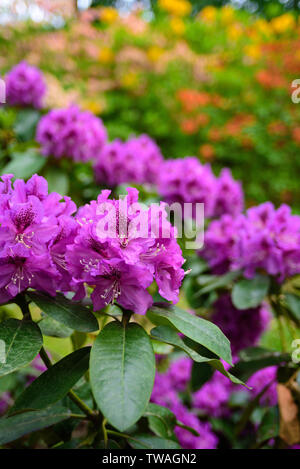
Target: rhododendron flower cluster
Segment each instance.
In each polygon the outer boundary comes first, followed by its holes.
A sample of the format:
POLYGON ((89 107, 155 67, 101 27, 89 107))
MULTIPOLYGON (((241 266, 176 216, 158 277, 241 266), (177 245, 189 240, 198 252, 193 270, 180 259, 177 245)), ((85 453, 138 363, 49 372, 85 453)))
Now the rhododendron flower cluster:
POLYGON ((270 275, 277 277, 280 282, 287 277, 300 273, 300 217, 291 214, 291 209, 286 205, 282 205, 276 210, 271 202, 267 202, 256 207, 250 208, 246 213, 235 218, 225 214, 219 220, 211 222, 205 234, 205 247, 201 253, 215 273, 223 273, 229 270, 243 270, 244 275, 249 278, 253 277, 257 271, 264 271, 270 275))
POLYGON ((7 103, 12 106, 18 106, 33 107, 38 109, 42 107, 42 103, 46 90, 46 85, 41 71, 37 68, 28 64, 25 61, 21 62, 10 70, 5 79, 6 85, 6 95, 7 103))
POLYGON ((85 284, 92 286, 93 290, 91 296, 95 310, 101 309, 106 305, 115 301, 123 307, 143 315, 152 304, 152 298, 147 289, 155 279, 160 295, 171 302, 177 302, 180 287, 184 274, 182 267, 184 260, 179 246, 175 238, 175 231, 168 221, 164 205, 153 205, 146 209, 138 203, 138 190, 129 187, 127 196, 119 200, 109 200, 110 191, 106 190, 102 191, 97 200, 79 209, 76 219, 80 225, 73 244, 67 247, 67 259, 68 269, 72 276, 72 285, 76 292, 75 300, 85 297, 85 284))
POLYGON ((178 420, 185 425, 190 427, 194 429, 198 432, 199 436, 195 436, 189 431, 185 429, 178 426, 175 427, 175 434, 178 439, 180 446, 184 449, 216 449, 218 444, 218 438, 215 433, 213 433, 211 425, 209 422, 203 422, 197 418, 195 414, 187 409, 184 405, 179 404, 172 409, 178 420))
POLYGON ((138 137, 133 137, 124 142, 120 140, 116 140, 107 144, 99 154, 94 169, 97 182, 113 187, 119 184, 128 182, 143 183, 156 183, 160 173, 163 158, 159 148, 153 140, 148 135, 141 135, 138 137))
POLYGON ((179 397, 178 392, 185 389, 191 377, 192 361, 190 358, 185 357, 172 361, 167 373, 156 373, 155 381, 151 399, 152 402, 169 408, 175 415, 178 421, 195 429, 200 434, 197 437, 190 432, 178 426, 175 427, 175 433, 182 448, 191 449, 216 449, 218 442, 218 438, 212 431, 210 423, 201 421, 192 411, 183 405, 179 397))
POLYGON ((13 298, 19 293, 30 287, 55 295, 57 289, 69 289, 69 275, 65 267, 63 247, 67 242, 71 242, 76 228, 76 223, 70 215, 76 211, 76 207, 69 197, 62 198, 61 194, 55 193, 48 194, 47 181, 42 177, 35 175, 30 178, 26 184, 23 180, 16 180, 12 186, 12 175, 4 175, 0 184, 0 248, 1 252, 0 259, 0 302, 4 303, 13 298))
POLYGON ((233 388, 233 385, 230 380, 219 372, 215 372, 211 379, 204 384, 200 389, 193 394, 192 399, 192 404, 195 409, 199 409, 200 412, 214 417, 220 417, 228 412, 227 404, 231 393, 233 388))
POLYGON ((261 397, 259 402, 261 406, 271 407, 276 405, 278 400, 277 391, 277 366, 271 366, 262 369, 253 374, 250 378, 247 383, 251 389, 251 393, 253 397, 258 396, 264 389, 265 391, 261 397))
POLYGON ((236 215, 242 211, 243 207, 243 193, 240 183, 234 180, 229 169, 223 169, 218 179, 212 172, 210 165, 202 165, 196 157, 185 157, 187 158, 166 161, 162 168, 159 181, 159 193, 167 203, 171 204, 175 202, 182 203, 204 203, 205 217, 217 217, 225 213, 236 215))
POLYGON ((229 294, 223 294, 214 304, 214 312, 211 320, 220 328, 230 341, 233 354, 237 353, 244 348, 256 345, 258 342, 262 334, 267 328, 271 318, 271 314, 266 304, 262 304, 260 307, 243 310, 236 309, 233 305, 229 294))
POLYGON ((77 106, 73 105, 67 108, 52 110, 41 119, 38 125, 36 137, 41 146, 43 155, 48 156, 53 156, 56 158, 68 157, 76 161, 86 161, 96 159, 99 153, 106 142, 107 138, 106 130, 101 120, 88 111, 81 111, 77 106))

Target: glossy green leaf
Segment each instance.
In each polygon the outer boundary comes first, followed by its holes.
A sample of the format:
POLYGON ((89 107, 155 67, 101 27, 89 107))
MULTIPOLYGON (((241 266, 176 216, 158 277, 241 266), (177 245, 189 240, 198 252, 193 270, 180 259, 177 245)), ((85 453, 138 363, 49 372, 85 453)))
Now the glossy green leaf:
MULTIPOLYGON (((240 274, 240 272, 238 271, 233 271, 220 276, 203 276, 204 279, 208 277, 209 281, 205 282, 204 286, 198 290, 198 292, 193 296, 196 298, 202 295, 218 289, 223 288, 227 286, 233 282, 240 274)), ((198 280, 201 286, 201 275, 198 280)))
POLYGON ((70 328, 83 332, 90 332, 98 330, 98 324, 97 320, 91 311, 87 308, 81 305, 80 303, 69 300, 62 294, 57 294, 55 298, 40 292, 29 292, 28 295, 33 302, 45 313, 57 321, 60 322, 70 328))
POLYGON ((5 418, 4 416, 0 420, 0 445, 6 444, 19 438, 29 433, 49 427, 70 417, 70 411, 60 405, 56 404, 41 411, 31 411, 5 418))
POLYGON ((74 330, 70 328, 55 320, 49 316, 44 316, 38 323, 38 324, 43 335, 52 337, 63 338, 70 337, 74 330))
POLYGON ((181 449, 180 445, 175 441, 145 434, 136 434, 131 436, 133 438, 128 439, 128 443, 135 449, 181 449))
POLYGON ((269 439, 277 437, 279 433, 279 413, 277 407, 272 407, 267 409, 264 415, 261 423, 258 429, 257 434, 257 442, 262 443, 269 440, 269 439))
POLYGON ((209 321, 191 314, 177 307, 170 307, 166 308, 156 307, 152 307, 150 311, 147 313, 149 318, 154 324, 163 325, 167 325, 173 327, 177 330, 196 342, 202 345, 232 365, 232 359, 229 340, 227 338, 217 326, 209 321))
POLYGON ((243 382, 234 376, 225 369, 221 361, 217 359, 212 359, 201 355, 185 344, 183 340, 179 337, 177 332, 173 329, 167 326, 159 326, 151 330, 151 336, 158 340, 162 341, 179 348, 185 352, 197 363, 207 363, 219 371, 230 379, 236 384, 244 384, 243 382))
POLYGON ((284 298, 291 316, 298 323, 300 323, 300 297, 296 295, 289 293, 287 293, 284 298))
POLYGON ((174 414, 167 408, 153 403, 149 403, 144 414, 144 416, 148 418, 148 421, 150 430, 158 436, 164 438, 171 438, 173 435, 176 422, 176 418, 174 414))
POLYGON ((233 288, 232 293, 232 301, 235 307, 242 310, 245 309, 254 308, 260 305, 266 296, 268 292, 270 285, 270 277, 263 275, 257 275, 251 279, 243 279, 236 283, 233 288))
POLYGON ((271 366, 289 362, 291 358, 290 354, 286 353, 282 353, 274 351, 260 347, 252 347, 244 350, 239 354, 241 360, 235 365, 234 370, 235 374, 242 380, 247 381, 250 376, 261 369, 271 366))
POLYGON ((13 159, 3 168, 2 173, 5 174, 11 173, 14 174, 15 178, 19 178, 26 179, 30 177, 34 174, 39 172, 43 167, 46 163, 47 159, 41 155, 34 149, 29 149, 23 152, 15 152, 13 155, 13 159))
POLYGON ((33 109, 23 109, 18 112, 16 121, 14 125, 14 131, 18 138, 22 140, 32 140, 34 137, 37 124, 40 118, 40 114, 37 110, 33 109))
POLYGON ((37 355, 42 347, 43 341, 42 335, 38 326, 33 321, 22 321, 11 318, 0 323, 0 338, 1 344, 3 344, 5 363, 0 363, 0 376, 10 373, 29 364, 37 355))
POLYGON ((86 347, 75 351, 65 357, 43 373, 28 387, 25 390, 17 399, 11 411, 13 413, 22 410, 29 409, 33 410, 42 409, 47 407, 63 398, 68 392, 79 380, 89 368, 89 363, 90 347, 86 347))
POLYGON ((49 192, 57 192, 63 196, 68 194, 69 186, 69 181, 68 174, 64 172, 61 168, 55 167, 49 167, 46 172, 45 176, 47 180, 49 192))
POLYGON ((107 324, 97 337, 92 348, 90 363, 90 375, 92 390, 97 403, 103 414, 113 426, 122 431, 134 424, 143 414, 149 401, 154 382, 155 368, 155 357, 149 336, 140 325, 131 322, 124 328, 118 321, 107 324))

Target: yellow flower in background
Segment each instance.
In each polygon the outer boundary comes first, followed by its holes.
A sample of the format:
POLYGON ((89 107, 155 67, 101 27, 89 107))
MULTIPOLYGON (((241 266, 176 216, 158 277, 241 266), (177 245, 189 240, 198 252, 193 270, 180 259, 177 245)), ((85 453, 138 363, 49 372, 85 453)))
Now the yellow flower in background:
POLYGON ((233 22, 235 18, 235 11, 231 6, 227 5, 220 9, 221 15, 221 22, 224 24, 229 24, 233 22))
POLYGON ((163 49, 159 47, 154 45, 155 46, 152 46, 148 49, 147 54, 148 57, 151 62, 157 62, 160 58, 163 52, 163 49))
POLYGON ((274 32, 281 34, 292 30, 295 28, 296 23, 295 19, 293 15, 289 13, 287 13, 272 19, 270 23, 272 28, 273 28, 274 32))
POLYGON ((171 18, 170 23, 171 30, 177 35, 180 35, 184 34, 185 30, 185 25, 182 19, 174 17, 175 18, 171 18))
POLYGON ((158 3, 160 8, 171 14, 175 16, 185 16, 191 13, 192 7, 189 1, 187 0, 159 0, 158 3))
POLYGON ((118 10, 112 7, 102 7, 100 11, 100 18, 103 22, 108 23, 110 24, 115 22, 116 21, 118 17, 118 10))
POLYGON ((270 24, 264 19, 258 19, 258 20, 254 22, 253 26, 254 30, 261 34, 262 35, 268 37, 272 34, 272 28, 270 24))
POLYGON ((82 108, 91 112, 94 114, 99 115, 103 110, 103 106, 101 103, 93 101, 89 101, 82 104, 82 108))
POLYGON ((240 23, 233 23, 232 25, 228 26, 227 31, 228 38, 234 41, 236 41, 241 37, 243 33, 243 29, 240 23))
POLYGON ((211 24, 215 22, 217 14, 217 8, 216 8, 213 6, 207 6, 203 8, 198 15, 198 19, 199 18, 205 22, 211 24))
POLYGON ((244 47, 244 51, 245 55, 253 60, 258 60, 261 56, 261 49, 259 45, 257 44, 249 44, 244 47))
POLYGON ((114 54, 112 50, 108 47, 102 47, 99 52, 99 54, 98 58, 100 63, 105 64, 109 64, 113 62, 114 58, 114 54))
POLYGON ((139 79, 138 73, 129 71, 130 72, 125 73, 121 78, 121 83, 123 87, 128 88, 130 89, 136 87, 134 86, 138 85, 139 79))

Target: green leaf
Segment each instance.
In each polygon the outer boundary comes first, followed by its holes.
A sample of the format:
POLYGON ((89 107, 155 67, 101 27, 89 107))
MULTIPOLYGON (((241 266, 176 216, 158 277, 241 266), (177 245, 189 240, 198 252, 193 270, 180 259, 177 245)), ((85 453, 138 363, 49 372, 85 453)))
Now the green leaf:
POLYGON ((105 326, 96 339, 92 348, 90 362, 90 375, 93 394, 100 409, 109 422, 120 431, 124 430, 134 424, 143 414, 149 401, 154 382, 155 368, 155 358, 150 339, 148 335, 140 325, 131 322, 126 328, 118 322, 113 322, 105 326))
POLYGON ((144 416, 148 418, 148 421, 150 430, 158 436, 164 438, 171 438, 173 435, 176 422, 176 417, 168 408, 151 403, 149 403, 145 412, 144 416))
POLYGON ((55 320, 49 316, 44 316, 38 323, 38 324, 43 335, 53 337, 62 338, 66 338, 71 336, 74 330, 70 328, 55 320))
POLYGON ((128 443, 135 449, 181 449, 180 445, 176 442, 172 440, 160 438, 158 437, 145 434, 136 434, 131 436, 133 438, 128 439, 128 443))
POLYGON ((73 302, 60 293, 53 297, 40 292, 28 292, 27 294, 34 303, 44 312, 57 321, 72 329, 84 332, 90 332, 98 330, 98 324, 97 320, 90 310, 77 302, 73 302))
POLYGON ((34 359, 41 349, 43 342, 42 335, 38 326, 33 321, 22 321, 12 318, 2 322, 0 325, 0 340, 5 342, 5 363, 0 363, 0 376, 3 376, 27 365, 34 359))
POLYGON ((195 351, 191 348, 187 346, 174 329, 168 326, 158 326, 153 328, 150 333, 153 338, 159 341, 175 346, 182 350, 188 355, 196 362, 208 362, 209 358, 202 356, 195 351))
POLYGON ((252 347, 245 349, 239 354, 241 360, 235 365, 234 370, 237 376, 245 381, 247 381, 250 376, 261 369, 271 366, 289 362, 291 358, 289 353, 285 353, 285 354, 260 347, 252 347))
POLYGON ((244 383, 240 380, 227 371, 224 367, 221 361, 217 359, 212 359, 201 355, 185 344, 183 340, 179 337, 176 331, 167 326, 159 326, 151 330, 151 336, 156 339, 169 344, 175 346, 179 348, 185 352, 197 363, 207 363, 219 371, 230 379, 236 384, 240 384, 244 385, 244 383))
POLYGON ((69 183, 68 174, 64 172, 61 168, 51 167, 49 168, 48 168, 46 172, 45 177, 47 179, 49 192, 58 192, 59 194, 66 195, 68 194, 69 187, 69 183))
POLYGON ((300 322, 300 297, 296 295, 290 293, 286 293, 288 294, 285 294, 285 299, 288 309, 291 314, 292 318, 298 323, 300 322))
POLYGON ((223 359, 230 364, 232 364, 232 359, 229 340, 227 338, 217 326, 209 321, 191 314, 177 307, 172 307, 164 308, 153 306, 148 313, 149 318, 154 324, 163 325, 167 325, 175 328, 186 336, 205 347, 223 359))
POLYGON ((79 380, 88 369, 89 363, 90 347, 85 347, 74 352, 68 355, 47 370, 36 379, 17 399, 11 411, 11 413, 27 409, 36 410, 45 408, 58 401, 64 397, 68 392, 79 380))
POLYGON ((70 411, 62 406, 57 404, 40 411, 33 411, 27 412, 10 417, 0 419, 0 445, 6 444, 19 438, 29 433, 48 427, 64 420, 70 417, 70 411))
POLYGON ((200 434, 193 428, 189 426, 184 424, 177 420, 176 422, 176 426, 178 426, 183 429, 188 431, 195 436, 200 436, 200 434))
POLYGON ((260 274, 251 279, 243 279, 236 283, 233 288, 232 293, 232 301, 235 307, 241 310, 245 309, 254 308, 260 305, 266 296, 268 292, 270 285, 270 277, 260 274))
POLYGON ((279 433, 279 413, 277 407, 270 407, 266 412, 263 417, 262 421, 258 429, 257 434, 257 439, 258 443, 262 443, 269 440, 269 439, 277 437, 279 433))
POLYGON ((205 278, 203 279, 208 278, 210 280, 205 282, 205 284, 198 292, 194 294, 195 299, 196 298, 202 295, 210 292, 217 289, 226 287, 230 284, 240 275, 240 271, 233 271, 220 276, 216 276, 214 275, 212 276, 199 276, 198 280, 201 285, 201 281, 202 277, 205 278))
POLYGON ((33 109, 24 109, 18 112, 14 127, 14 131, 19 138, 24 141, 32 140, 34 137, 37 124, 40 118, 40 113, 33 109))
POLYGON ((46 163, 46 158, 41 155, 34 149, 28 149, 23 152, 14 152, 13 158, 2 170, 2 174, 9 173, 13 173, 15 178, 19 178, 26 179, 30 177, 34 174, 39 172, 46 163))

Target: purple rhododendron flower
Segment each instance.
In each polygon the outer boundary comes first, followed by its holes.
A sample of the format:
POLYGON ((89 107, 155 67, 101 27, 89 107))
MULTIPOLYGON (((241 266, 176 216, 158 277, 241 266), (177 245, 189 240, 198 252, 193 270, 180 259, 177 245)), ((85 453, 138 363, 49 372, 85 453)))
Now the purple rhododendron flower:
POLYGON ((230 214, 236 216, 241 213, 244 207, 244 197, 241 183, 233 179, 231 172, 228 168, 224 168, 221 172, 219 178, 217 179, 215 201, 214 205, 213 216, 217 218, 224 214, 230 214))
POLYGON ((179 391, 183 391, 186 387, 190 379, 191 375, 192 363, 193 363, 191 359, 187 357, 184 357, 179 359, 172 362, 170 366, 168 371, 173 389, 179 391))
POLYGON ((229 294, 223 294, 214 304, 214 312, 211 320, 220 328, 230 341, 233 354, 237 353, 244 348, 256 345, 262 334, 267 328, 269 324, 271 316, 270 312, 265 304, 257 308, 253 308, 245 310, 238 310, 233 305, 229 294))
POLYGON ((77 106, 73 105, 64 109, 56 109, 52 110, 39 121, 36 137, 42 148, 42 152, 46 157, 51 155, 57 158, 67 157, 71 158, 75 161, 85 161, 97 159, 98 155, 101 151, 106 142, 107 138, 106 130, 101 120, 88 111, 81 112, 77 106))
POLYGON ((155 378, 154 385, 151 396, 151 401, 159 405, 161 405, 171 409, 176 405, 180 403, 179 397, 176 392, 173 388, 171 379, 168 373, 162 373, 156 372, 155 378))
POLYGON ((12 106, 30 106, 38 109, 42 107, 42 101, 46 91, 46 85, 41 71, 37 68, 28 64, 25 61, 21 62, 10 70, 5 79, 6 85, 6 93, 7 103, 12 106))
POLYGON ((233 388, 231 381, 226 377, 220 373, 221 372, 216 371, 211 379, 205 383, 200 389, 193 394, 193 400, 192 398, 193 407, 210 416, 219 417, 223 415, 227 412, 227 403, 233 388))
POLYGON ((168 160, 164 164, 161 171, 158 188, 160 194, 167 203, 170 204, 177 202, 181 204, 186 203, 204 203, 205 216, 211 217, 213 214, 215 199, 215 193, 216 179, 209 165, 201 165, 197 158, 193 157, 187 157, 183 159, 168 160))
POLYGON ((166 161, 162 167, 158 186, 160 194, 167 203, 171 204, 177 202, 181 204, 188 203, 204 203, 204 211, 206 217, 218 217, 226 213, 236 215, 242 211, 243 207, 243 194, 241 184, 233 179, 229 169, 223 169, 218 179, 213 173, 209 164, 202 165, 196 157, 187 157, 185 158, 166 161))
POLYGON ((104 184, 113 187, 122 183, 156 183, 158 179, 163 159, 159 148, 153 140, 148 135, 140 135, 142 136, 131 138, 124 143, 120 140, 116 140, 106 145, 99 154, 94 168, 96 181, 101 184, 104 184))
POLYGON ((193 360, 187 357, 181 357, 173 361, 168 369, 165 373, 156 373, 154 385, 151 397, 151 401, 157 404, 169 408, 175 415, 178 421, 192 428, 198 432, 200 436, 195 436, 189 431, 178 426, 175 427, 175 433, 182 448, 187 449, 216 449, 218 442, 218 438, 212 431, 209 423, 200 421, 194 413, 182 404, 178 392, 183 391, 186 387, 190 379, 193 360))
POLYGON ((274 276, 280 281, 290 276, 300 273, 300 217, 291 214, 291 209, 286 205, 282 205, 276 210, 272 203, 268 202, 255 207, 250 208, 246 213, 235 218, 225 215, 210 224, 205 235, 205 246, 201 254, 207 261, 215 273, 223 273, 229 270, 243 269, 245 277, 252 278, 257 271, 264 271, 268 274, 274 276))
POLYGON ((175 237, 175 231, 168 221, 164 205, 152 206, 144 211, 138 201, 138 190, 129 187, 127 196, 119 200, 109 200, 110 191, 106 190, 99 195, 97 201, 93 201, 79 210, 76 218, 80 227, 72 245, 67 246, 67 257, 68 269, 72 276, 72 285, 76 292, 76 299, 82 299, 85 295, 84 284, 93 286, 92 298, 95 309, 101 309, 106 305, 115 301, 125 308, 143 315, 152 304, 152 298, 146 289, 156 280, 160 294, 169 301, 178 302, 179 288, 185 273, 182 268, 184 260, 175 237))
POLYGON ((187 426, 191 427, 199 433, 199 436, 195 436, 189 431, 178 426, 175 427, 175 434, 180 444, 183 449, 216 449, 218 444, 218 439, 216 435, 212 432, 211 426, 209 422, 202 422, 190 411, 186 407, 180 404, 175 406, 172 410, 176 416, 177 420, 187 426))
POLYGON ((269 406, 271 407, 276 405, 278 400, 277 393, 277 366, 271 366, 260 370, 253 374, 247 382, 248 386, 252 388, 249 392, 255 397, 260 394, 263 389, 269 385, 269 386, 264 393, 260 399, 259 403, 263 406, 269 406))
POLYGON ((0 258, 0 302, 4 303, 13 298, 18 294, 30 287, 55 295, 56 290, 68 291, 70 287, 66 281, 64 286, 62 281, 71 280, 64 264, 64 252, 56 253, 55 248, 59 240, 65 238, 65 243, 72 242, 77 226, 70 215, 76 211, 76 205, 67 197, 63 199, 61 195, 57 193, 48 194, 48 187, 45 179, 37 175, 32 176, 26 184, 23 180, 16 180, 12 186, 12 175, 3 175, 0 187, 0 247, 1 251, 0 258), (69 228, 62 229, 62 225, 69 228))

